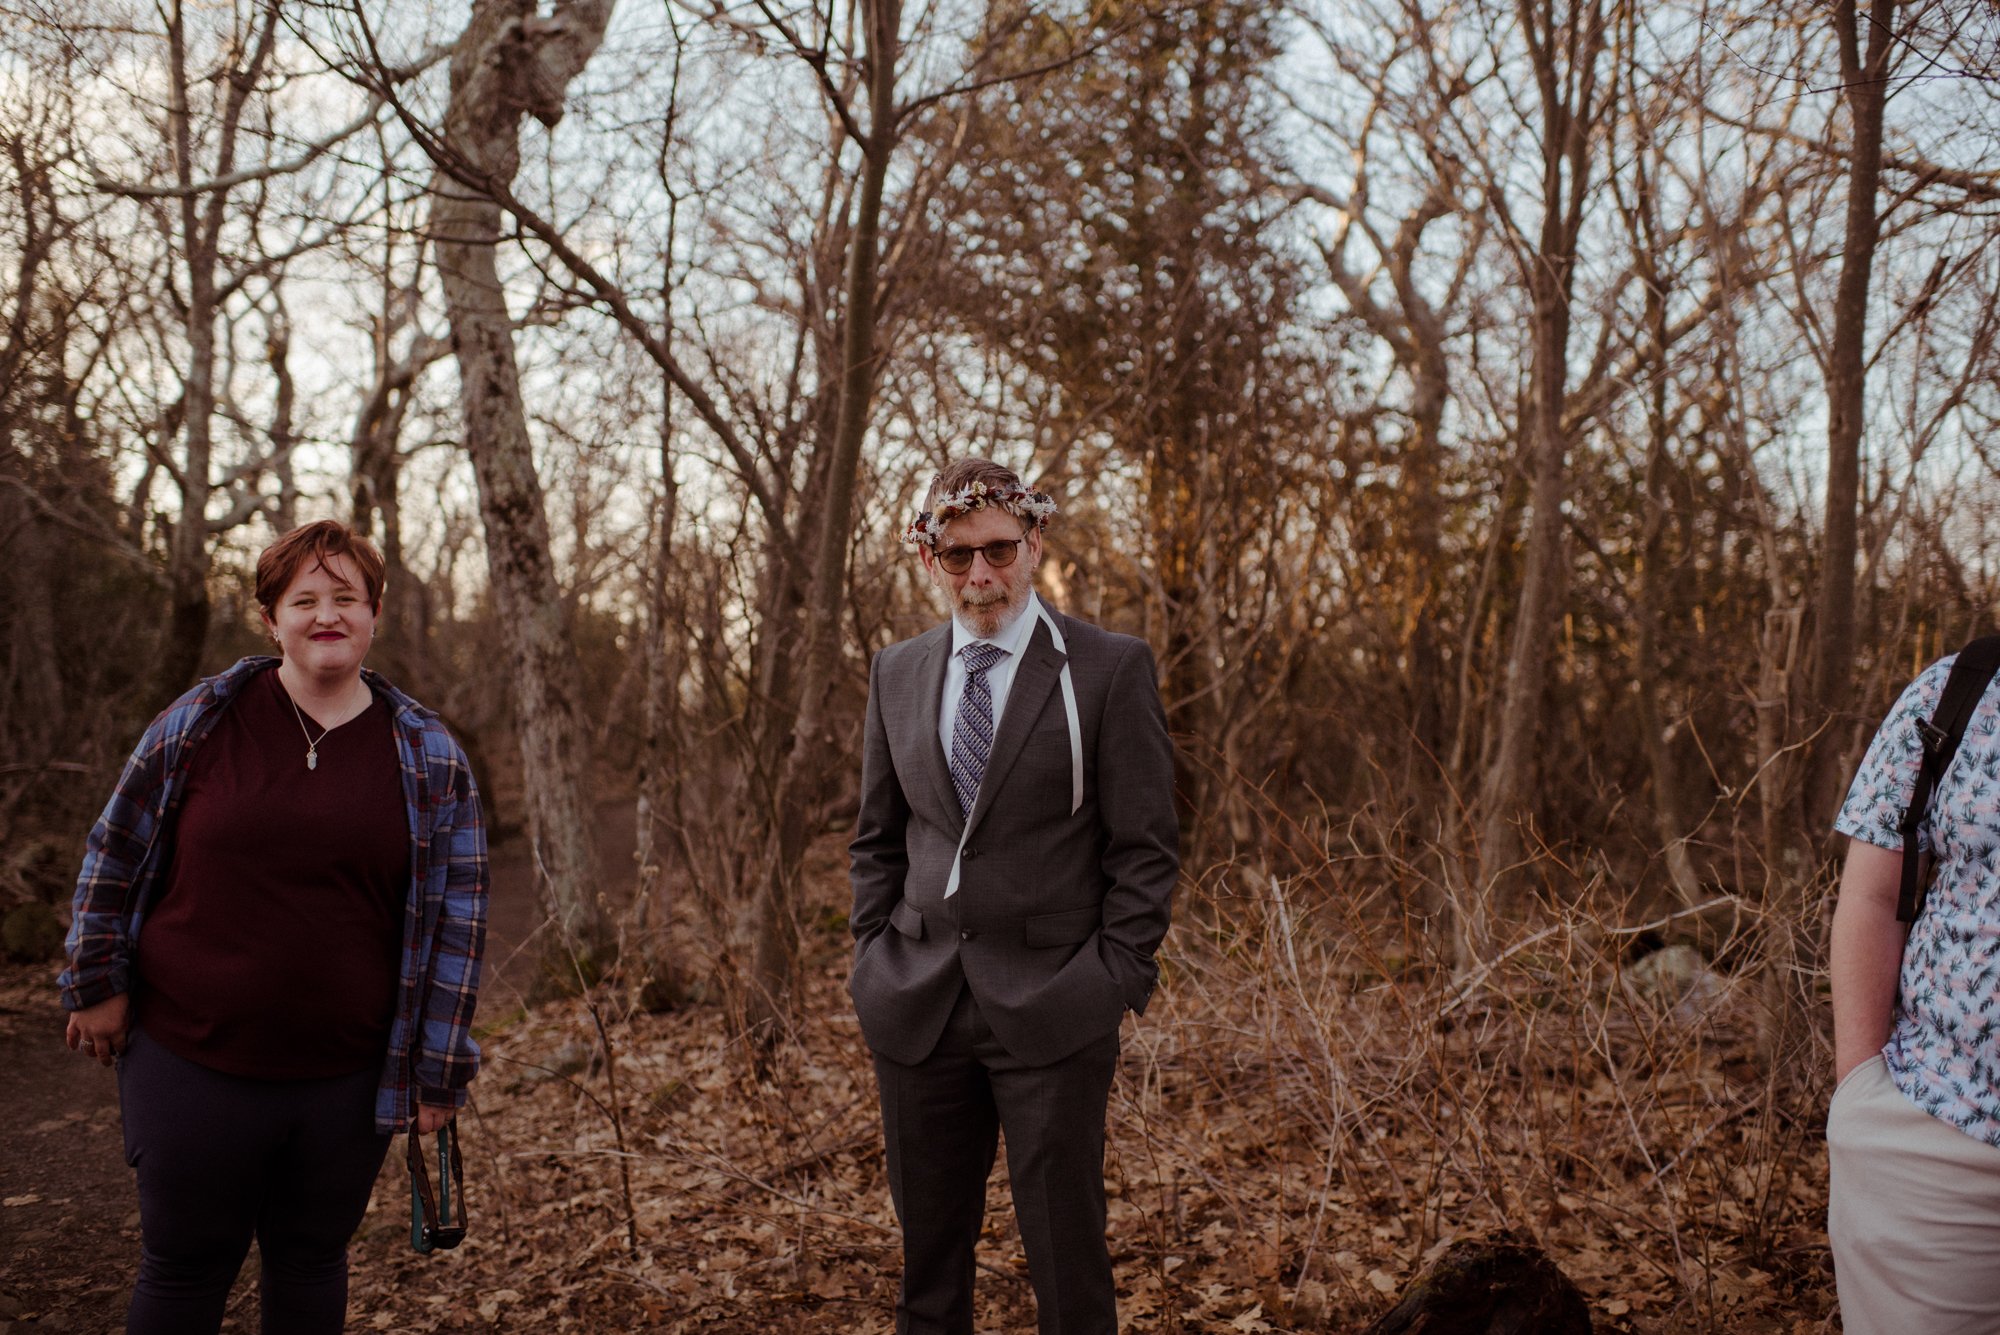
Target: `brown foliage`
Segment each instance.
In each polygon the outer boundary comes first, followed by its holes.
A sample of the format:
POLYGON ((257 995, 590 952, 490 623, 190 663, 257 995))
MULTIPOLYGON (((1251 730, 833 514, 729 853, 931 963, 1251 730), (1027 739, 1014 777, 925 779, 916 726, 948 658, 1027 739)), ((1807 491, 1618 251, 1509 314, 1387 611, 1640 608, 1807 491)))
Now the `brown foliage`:
MULTIPOLYGON (((1728 970, 1757 950, 1754 931, 1727 946, 1718 992, 1648 998, 1621 983, 1624 935, 1591 918, 1565 918, 1515 940, 1476 994, 1453 982, 1424 919, 1386 914, 1380 870, 1349 856, 1274 885, 1216 868, 1183 904, 1152 1013, 1126 1033, 1123 1071, 1114 1091, 1108 1176, 1122 1318, 1131 1330, 1343 1330, 1381 1313, 1399 1287, 1455 1240, 1505 1226, 1542 1246, 1583 1291, 1604 1331, 1817 1330, 1827 1307, 1816 1059, 1765 1071, 1754 1062, 1752 996, 1728 970)), ((407 1252, 407 1192, 388 1176, 358 1242, 352 1329, 479 1330, 842 1331, 886 1326, 899 1266, 867 1058, 845 996, 844 881, 824 862, 807 891, 824 927, 808 939, 805 1017, 763 1075, 713 1007, 611 1019, 622 1104, 610 1103, 602 1045, 584 1000, 498 1018, 465 1133, 475 1234, 459 1254, 424 1261, 407 1252), (636 1255, 629 1248, 614 1111, 628 1148, 636 1255)), ((979 1291, 981 1329, 1028 1329, 1032 1307, 1001 1169, 992 1185, 979 1291)))

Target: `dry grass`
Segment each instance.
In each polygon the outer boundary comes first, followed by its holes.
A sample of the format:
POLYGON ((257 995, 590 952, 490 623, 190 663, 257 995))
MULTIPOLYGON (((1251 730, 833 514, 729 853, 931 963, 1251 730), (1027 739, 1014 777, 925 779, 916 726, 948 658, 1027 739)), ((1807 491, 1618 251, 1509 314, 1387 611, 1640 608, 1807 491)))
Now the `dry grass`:
MULTIPOLYGON (((1760 1060, 1760 945, 1753 932, 1734 939, 1699 1005, 1638 997, 1623 981, 1626 935, 1614 915, 1523 915, 1498 963, 1469 988, 1445 967, 1435 921, 1384 915, 1328 864, 1286 881, 1221 868, 1180 903, 1152 1011, 1128 1031, 1112 1112, 1111 1229, 1127 1328, 1148 1331, 1354 1330, 1449 1240, 1503 1227, 1541 1243, 1586 1293, 1601 1331, 1830 1331, 1831 1290, 1822 1233, 1821 1058, 1809 1026, 1776 1061, 1760 1060)), ((818 918, 799 1027, 761 1076, 714 1005, 667 1015, 603 1016, 622 1097, 613 1108, 604 1047, 586 1002, 561 1003, 505 1019, 494 1031, 467 1138, 476 1238, 457 1256, 423 1261, 407 1253, 404 1193, 384 1190, 358 1244, 353 1329, 470 1330, 849 1331, 888 1327, 899 1252, 882 1176, 871 1073, 845 994, 844 877, 821 875, 811 887, 818 918), (617 1156, 613 1111, 629 1152, 617 1156)), ((981 1329, 1031 1330, 1031 1305, 1001 1170, 993 1185, 981 1288, 981 1329)))

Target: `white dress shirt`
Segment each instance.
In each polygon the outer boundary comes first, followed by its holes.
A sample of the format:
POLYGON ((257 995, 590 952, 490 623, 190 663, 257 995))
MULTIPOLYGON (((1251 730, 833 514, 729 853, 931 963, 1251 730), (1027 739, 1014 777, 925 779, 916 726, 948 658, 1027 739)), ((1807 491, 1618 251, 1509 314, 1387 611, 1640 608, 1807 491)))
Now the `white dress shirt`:
POLYGON ((946 669, 939 719, 940 739, 945 756, 950 757, 959 708, 967 674, 961 650, 974 643, 987 643, 1006 652, 984 675, 990 695, 996 737, 1006 701, 1018 666, 1038 619, 1040 605, 1032 589, 1019 615, 990 639, 980 640, 953 617, 950 656, 946 669))

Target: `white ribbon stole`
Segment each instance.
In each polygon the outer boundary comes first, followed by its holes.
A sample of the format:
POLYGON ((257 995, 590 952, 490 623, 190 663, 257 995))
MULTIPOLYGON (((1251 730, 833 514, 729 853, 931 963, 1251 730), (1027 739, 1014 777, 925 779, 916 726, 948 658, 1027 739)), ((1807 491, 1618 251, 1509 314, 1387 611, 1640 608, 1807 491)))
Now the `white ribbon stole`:
MULTIPOLYGON (((1080 809, 1083 800, 1084 782, 1084 768, 1079 711, 1071 668, 1067 660, 1066 642, 1051 613, 1037 599, 1036 608, 1037 614, 1050 633, 1054 650, 1065 655, 1065 661, 1060 671, 1060 676, 1072 762, 1072 816, 1080 809)), ((968 820, 962 832, 950 871, 944 897, 948 899, 957 893, 960 884, 962 858, 970 830, 969 813, 968 820)))

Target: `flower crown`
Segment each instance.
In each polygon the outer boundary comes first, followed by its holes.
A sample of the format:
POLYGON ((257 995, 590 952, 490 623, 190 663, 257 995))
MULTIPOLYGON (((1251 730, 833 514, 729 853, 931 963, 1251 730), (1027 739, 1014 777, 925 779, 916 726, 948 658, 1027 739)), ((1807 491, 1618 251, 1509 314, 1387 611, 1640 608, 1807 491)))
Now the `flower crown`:
POLYGON ((982 480, 939 499, 932 510, 920 512, 903 533, 902 540, 906 545, 936 547, 946 524, 965 515, 991 506, 1004 510, 1043 529, 1057 510, 1056 502, 1047 494, 1018 485, 995 485, 982 480))

